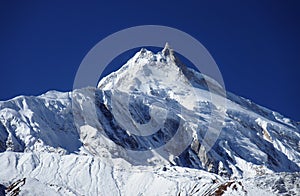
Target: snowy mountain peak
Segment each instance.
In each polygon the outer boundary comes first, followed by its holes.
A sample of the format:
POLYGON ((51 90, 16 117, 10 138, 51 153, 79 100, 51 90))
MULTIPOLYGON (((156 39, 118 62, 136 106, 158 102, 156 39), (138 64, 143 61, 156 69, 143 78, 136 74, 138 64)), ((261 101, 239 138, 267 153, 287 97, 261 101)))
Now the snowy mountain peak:
POLYGON ((212 86, 216 86, 216 90, 220 87, 213 79, 206 77, 195 71, 186 67, 176 55, 173 49, 172 49, 167 42, 162 51, 155 54, 153 52, 143 48, 130 59, 118 70, 105 77, 98 83, 97 87, 104 90, 116 89, 127 92, 134 91, 139 91, 148 94, 150 89, 156 89, 161 88, 168 89, 176 94, 182 94, 182 90, 188 88, 188 86, 196 86, 203 89, 207 88, 207 82, 213 82, 212 86), (181 92, 177 92, 178 89, 181 92))
POLYGON ((117 71, 104 78, 99 82, 98 87, 99 88, 104 90, 115 89, 128 92, 138 90, 146 93, 155 86, 164 87, 168 89, 172 89, 177 80, 178 82, 187 80, 182 74, 182 70, 183 66, 179 65, 176 60, 174 53, 167 43, 164 49, 156 54, 143 48, 138 52, 124 65, 117 71))
POLYGON ((176 65, 179 67, 179 65, 177 65, 177 59, 175 55, 174 50, 170 47, 168 43, 166 43, 165 46, 162 51, 161 51, 156 54, 155 54, 151 51, 150 51, 145 48, 143 48, 132 57, 127 63, 128 64, 135 64, 135 66, 139 66, 137 65, 143 66, 147 64, 152 64, 152 65, 156 64, 161 66, 165 66, 176 65))
POLYGON ((144 48, 139 51, 118 70, 105 77, 98 83, 97 88, 104 90, 112 90, 112 89, 128 93, 140 93, 151 96, 170 98, 174 99, 180 103, 185 107, 191 109, 196 106, 199 100, 195 99, 194 88, 206 90, 201 97, 201 100, 208 101, 210 96, 210 92, 207 92, 208 88, 208 83, 214 88, 215 92, 222 88, 217 82, 210 78, 197 72, 196 71, 185 66, 176 55, 167 42, 164 49, 156 54, 144 48))

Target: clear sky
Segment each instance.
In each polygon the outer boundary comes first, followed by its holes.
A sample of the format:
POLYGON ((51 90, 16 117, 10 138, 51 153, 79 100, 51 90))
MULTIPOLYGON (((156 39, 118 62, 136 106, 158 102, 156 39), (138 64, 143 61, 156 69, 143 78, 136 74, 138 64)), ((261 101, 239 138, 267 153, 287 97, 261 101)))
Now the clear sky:
POLYGON ((30 95, 37 95, 52 89, 63 91, 71 91, 75 74, 81 61, 89 50, 99 41, 112 33, 131 26, 152 24, 170 26, 186 32, 200 41, 209 51, 219 66, 222 73, 227 90, 250 99, 259 104, 279 112, 296 120, 300 121, 300 103, 299 98, 300 86, 300 1, 204 1, 151 1, 118 1, 62 1, 12 1, 0 1, 0 93, 0 100, 6 100, 21 94, 30 95))

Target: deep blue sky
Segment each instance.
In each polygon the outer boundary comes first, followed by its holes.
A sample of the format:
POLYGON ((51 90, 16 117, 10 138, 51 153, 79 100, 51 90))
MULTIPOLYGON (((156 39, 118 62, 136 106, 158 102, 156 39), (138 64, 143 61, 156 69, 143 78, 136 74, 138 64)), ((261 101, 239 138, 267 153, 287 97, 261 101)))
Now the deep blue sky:
POLYGON ((1 67, 0 82, 0 100, 6 100, 21 94, 30 95, 37 95, 52 89, 63 91, 68 91, 72 89, 74 77, 81 61, 89 50, 103 38, 119 30, 133 26, 150 24, 170 26, 185 31, 200 41, 209 51, 219 66, 223 76, 227 90, 250 99, 266 107, 270 108, 296 120, 300 120, 300 103, 299 98, 300 86, 300 4, 296 1, 208 1, 204 3, 196 1, 156 1, 155 0, 129 2, 125 1, 116 2, 112 1, 95 2, 79 1, 25 1, 0 1, 0 63, 1 67))

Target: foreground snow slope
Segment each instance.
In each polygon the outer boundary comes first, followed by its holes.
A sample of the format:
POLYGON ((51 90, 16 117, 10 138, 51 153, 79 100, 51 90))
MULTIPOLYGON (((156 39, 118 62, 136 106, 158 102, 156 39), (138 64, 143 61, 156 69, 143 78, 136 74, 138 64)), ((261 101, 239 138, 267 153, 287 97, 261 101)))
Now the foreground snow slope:
POLYGON ((184 66, 174 55, 170 48, 166 47, 162 52, 155 54, 144 49, 139 52, 119 70, 102 79, 96 88, 86 88, 67 93, 52 91, 37 97, 28 97, 22 96, 0 103, 0 195, 5 190, 10 194, 18 192, 25 195, 57 194, 64 195, 137 195, 144 193, 146 195, 196 195, 225 194, 229 195, 258 194, 299 194, 300 148, 300 137, 299 124, 277 113, 257 105, 249 100, 242 98, 230 93, 225 97, 219 84, 212 79, 184 66), (203 147, 206 136, 211 130, 217 133, 211 149, 203 147))
POLYGON ((285 193, 294 194, 299 193, 300 173, 295 173, 291 174, 285 173, 276 174, 241 180, 224 180, 219 176, 205 171, 174 166, 172 167, 132 166, 120 159, 114 160, 113 167, 110 162, 113 160, 92 156, 79 156, 74 154, 61 156, 55 153, 20 153, 6 152, 0 154, 0 167, 3 169, 0 174, 0 183, 5 186, 8 187, 19 180, 24 179, 25 183, 15 184, 10 194, 19 187, 21 191, 21 195, 215 195, 221 194, 228 195, 275 195, 275 193, 285 193))
POLYGON ((55 193, 63 195, 135 195, 143 194, 150 195, 177 195, 180 193, 184 195, 196 193, 196 189, 202 189, 197 191, 200 195, 216 187, 223 182, 218 176, 202 171, 187 169, 176 167, 168 168, 135 166, 130 168, 121 160, 114 160, 114 166, 107 162, 112 160, 109 160, 97 157, 72 155, 68 155, 60 156, 56 154, 42 153, 23 153, 21 154, 8 152, 1 155, 1 168, 10 168, 2 172, 0 177, 7 176, 8 182, 13 182, 21 178, 25 178, 28 182, 22 187, 22 191, 29 194, 34 193, 43 193, 44 196, 49 191, 53 194, 55 193), (43 189, 37 186, 35 189, 35 185, 40 185, 43 189), (214 184, 212 181, 216 181, 214 184))

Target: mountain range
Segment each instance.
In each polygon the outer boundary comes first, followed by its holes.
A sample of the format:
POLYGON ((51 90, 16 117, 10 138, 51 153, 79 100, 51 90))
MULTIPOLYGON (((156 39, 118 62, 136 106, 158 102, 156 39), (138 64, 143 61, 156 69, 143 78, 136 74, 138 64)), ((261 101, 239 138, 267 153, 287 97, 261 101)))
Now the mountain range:
POLYGON ((229 92, 225 92, 222 86, 212 78, 184 65, 167 44, 164 49, 156 54, 145 49, 138 52, 124 65, 118 70, 101 79, 96 87, 88 87, 67 92, 50 91, 40 96, 20 96, 0 103, 0 194, 15 195, 284 195, 300 195, 300 124, 275 112, 229 92))

